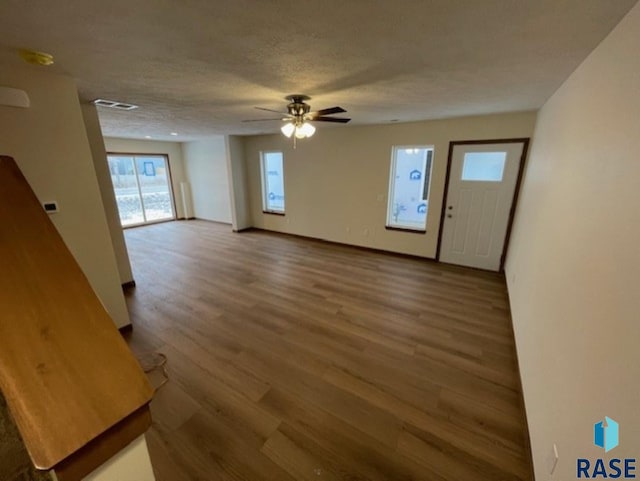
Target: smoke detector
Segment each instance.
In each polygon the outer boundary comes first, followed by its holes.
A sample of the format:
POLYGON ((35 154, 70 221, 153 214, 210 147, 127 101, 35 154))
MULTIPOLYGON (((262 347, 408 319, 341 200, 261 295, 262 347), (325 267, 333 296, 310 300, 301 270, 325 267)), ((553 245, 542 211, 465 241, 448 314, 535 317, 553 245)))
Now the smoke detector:
POLYGON ((21 49, 19 53, 22 59, 26 62, 30 64, 44 66, 49 66, 53 64, 54 60, 52 55, 44 52, 40 52, 26 49, 21 49))

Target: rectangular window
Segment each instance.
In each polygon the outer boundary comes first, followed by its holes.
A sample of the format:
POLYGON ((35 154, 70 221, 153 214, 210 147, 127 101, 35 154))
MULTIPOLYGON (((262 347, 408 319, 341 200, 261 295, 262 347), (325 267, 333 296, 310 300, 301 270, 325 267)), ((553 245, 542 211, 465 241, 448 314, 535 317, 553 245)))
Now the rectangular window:
POLYGON ((434 150, 432 146, 395 146, 392 151, 387 222, 387 227, 412 230, 424 232, 426 228, 433 154, 434 150))
POLYGON ((117 202, 121 223, 123 227, 133 226, 165 220, 170 220, 175 218, 174 206, 168 162, 168 157, 164 155, 150 155, 144 154, 134 155, 113 153, 107 156, 109 168, 117 202))
POLYGON ((504 169, 506 161, 507 152, 467 152, 464 157, 461 180, 466 181, 502 182, 504 169))
POLYGON ((285 210, 285 202, 284 181, 283 158, 282 152, 261 152, 261 159, 262 182, 263 198, 263 212, 284 214, 285 210))

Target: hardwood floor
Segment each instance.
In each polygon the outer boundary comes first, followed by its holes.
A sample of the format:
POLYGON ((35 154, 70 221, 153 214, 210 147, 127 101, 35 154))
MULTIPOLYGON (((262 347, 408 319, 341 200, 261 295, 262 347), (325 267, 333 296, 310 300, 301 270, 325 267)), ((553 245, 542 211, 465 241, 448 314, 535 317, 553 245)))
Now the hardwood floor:
POLYGON ((167 355, 170 380, 151 403, 154 423, 147 437, 158 481, 208 480, 529 480, 531 471, 505 283, 500 275, 259 231, 233 234, 228 226, 200 221, 164 223, 125 231, 137 285, 126 297, 135 327, 127 340, 138 355, 155 349, 167 355))

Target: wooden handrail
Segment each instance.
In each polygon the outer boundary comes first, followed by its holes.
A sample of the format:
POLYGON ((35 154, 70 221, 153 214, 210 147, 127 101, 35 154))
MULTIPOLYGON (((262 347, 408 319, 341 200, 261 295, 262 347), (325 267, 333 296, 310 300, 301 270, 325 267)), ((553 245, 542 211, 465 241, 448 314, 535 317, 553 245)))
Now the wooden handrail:
MULTIPOLYGON (((95 468, 110 455, 144 432, 150 424, 148 407, 153 391, 141 369, 77 263, 15 163, 10 157, 0 156, 0 389, 5 397, 35 468, 46 470, 65 465, 67 472, 77 473, 64 478, 72 480, 95 468), (100 456, 91 455, 96 461, 77 458, 85 446, 99 446, 100 456), (110 436, 108 446, 98 442, 101 435, 110 436), (69 465, 81 462, 81 469, 69 465), (119 439, 118 432, 126 432, 119 439)), ((95 453, 96 449, 87 449, 83 452, 95 453)))

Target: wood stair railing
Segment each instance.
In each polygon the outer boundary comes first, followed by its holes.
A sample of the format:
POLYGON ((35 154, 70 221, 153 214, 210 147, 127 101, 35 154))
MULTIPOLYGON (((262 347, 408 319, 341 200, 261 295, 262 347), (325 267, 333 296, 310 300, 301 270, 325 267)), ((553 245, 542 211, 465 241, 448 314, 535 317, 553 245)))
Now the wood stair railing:
POLYGON ((54 470, 59 481, 78 481, 146 431, 151 421, 148 407, 153 391, 140 367, 77 263, 15 163, 10 157, 0 156, 0 387, 34 466, 41 470, 54 470))

